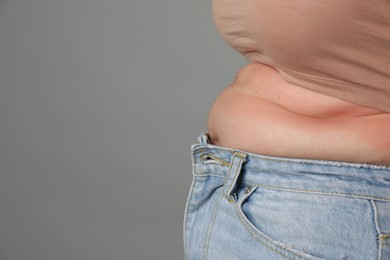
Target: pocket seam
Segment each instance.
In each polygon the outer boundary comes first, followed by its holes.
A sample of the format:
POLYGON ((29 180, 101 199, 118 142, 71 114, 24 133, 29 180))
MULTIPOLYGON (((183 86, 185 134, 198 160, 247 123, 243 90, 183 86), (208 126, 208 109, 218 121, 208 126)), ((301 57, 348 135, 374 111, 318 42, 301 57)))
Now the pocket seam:
POLYGON ((185 259, 187 259, 187 251, 189 251, 187 237, 188 233, 188 229, 189 213, 190 205, 192 201, 194 191, 194 187, 195 187, 197 181, 195 177, 194 176, 191 185, 189 194, 187 199, 184 217, 184 221, 183 233, 184 231, 183 238, 183 242, 185 250, 185 259))
POLYGON ((338 196, 347 197, 351 197, 363 199, 373 199, 379 201, 390 202, 390 199, 386 198, 382 198, 373 196, 370 196, 358 194, 350 194, 338 192, 327 192, 315 190, 295 189, 288 188, 276 186, 265 185, 256 183, 244 182, 242 183, 255 187, 259 187, 267 189, 278 190, 288 191, 293 192, 306 193, 323 195, 338 196))
POLYGON ((306 253, 297 249, 289 248, 288 245, 282 242, 276 243, 277 241, 269 237, 260 230, 254 226, 244 213, 242 209, 242 205, 246 200, 257 188, 253 188, 250 192, 241 198, 239 202, 236 203, 235 208, 236 213, 238 216, 240 221, 249 233, 255 240, 259 242, 264 246, 280 255, 289 259, 294 259, 294 258, 298 257, 299 259, 312 260, 324 260, 323 258, 319 258, 306 253), (293 254, 292 258, 291 258, 290 254, 293 254))
POLYGON ((215 203, 213 207, 213 217, 210 224, 209 225, 206 232, 206 235, 204 243, 202 255, 202 259, 206 259, 208 258, 208 254, 210 239, 217 215, 219 209, 219 205, 222 199, 224 198, 223 193, 221 190, 219 197, 220 196, 219 198, 216 198, 214 203, 215 203))

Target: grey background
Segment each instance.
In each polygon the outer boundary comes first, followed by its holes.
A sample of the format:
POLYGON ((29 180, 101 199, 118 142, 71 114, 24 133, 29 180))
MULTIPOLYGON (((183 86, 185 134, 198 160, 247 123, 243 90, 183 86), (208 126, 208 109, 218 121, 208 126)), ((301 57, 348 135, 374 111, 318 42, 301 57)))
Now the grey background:
POLYGON ((218 93, 232 81, 238 68, 245 63, 244 59, 227 46, 219 36, 212 21, 210 1, 92 0, 0 0, 0 260, 33 259, 183 259, 182 228, 184 209, 191 180, 190 146, 201 132, 207 131, 207 114, 218 93))

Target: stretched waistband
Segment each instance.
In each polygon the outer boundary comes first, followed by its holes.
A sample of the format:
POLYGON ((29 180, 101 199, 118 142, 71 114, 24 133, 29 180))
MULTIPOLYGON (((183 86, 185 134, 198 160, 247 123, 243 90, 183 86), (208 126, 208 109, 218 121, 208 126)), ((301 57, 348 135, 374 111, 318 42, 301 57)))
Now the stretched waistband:
POLYGON ((198 143, 191 145, 193 165, 193 173, 197 176, 207 176, 211 175, 219 177, 226 178, 230 167, 233 163, 235 157, 239 156, 245 158, 241 167, 240 182, 246 185, 281 190, 339 196, 349 196, 377 200, 390 201, 390 167, 374 165, 342 162, 318 160, 287 158, 268 156, 250 153, 244 151, 218 146, 210 144, 207 134, 202 133, 198 138, 198 143))

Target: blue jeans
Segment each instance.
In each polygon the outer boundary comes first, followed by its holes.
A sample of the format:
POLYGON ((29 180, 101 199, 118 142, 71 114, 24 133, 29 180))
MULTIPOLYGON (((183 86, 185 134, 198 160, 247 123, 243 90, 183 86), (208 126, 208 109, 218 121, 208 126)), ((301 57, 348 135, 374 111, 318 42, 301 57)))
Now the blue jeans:
POLYGON ((201 134, 197 144, 192 145, 193 180, 186 207, 184 226, 184 245, 186 260, 205 259, 241 260, 266 259, 346 259, 381 260, 390 259, 390 167, 350 163, 273 157, 259 155, 213 145, 209 143, 207 134, 201 134))

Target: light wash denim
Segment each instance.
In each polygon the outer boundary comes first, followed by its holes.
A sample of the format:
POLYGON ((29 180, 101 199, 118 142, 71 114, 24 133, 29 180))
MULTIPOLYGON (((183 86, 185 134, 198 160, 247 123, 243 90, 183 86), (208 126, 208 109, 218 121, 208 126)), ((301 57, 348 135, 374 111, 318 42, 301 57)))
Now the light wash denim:
POLYGON ((187 202, 184 223, 184 245, 186 260, 207 259, 213 260, 294 259, 344 259, 381 260, 390 259, 390 167, 329 161, 296 159, 264 156, 213 145, 209 143, 207 134, 201 134, 197 144, 192 145, 193 181, 187 202))

